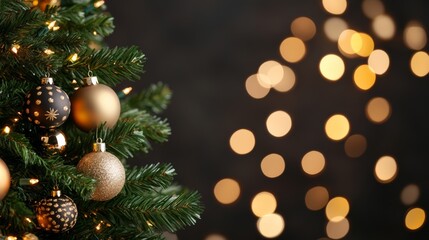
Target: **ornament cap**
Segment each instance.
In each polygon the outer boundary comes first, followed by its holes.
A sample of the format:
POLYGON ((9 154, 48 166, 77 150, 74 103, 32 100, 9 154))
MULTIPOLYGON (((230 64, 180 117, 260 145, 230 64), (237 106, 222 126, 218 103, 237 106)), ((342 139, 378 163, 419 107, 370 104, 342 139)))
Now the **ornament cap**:
POLYGON ((53 83, 53 78, 49 77, 43 77, 41 80, 41 84, 44 85, 53 85, 54 81, 53 83))
POLYGON ((57 187, 59 186, 54 186, 54 187, 51 193, 52 197, 60 197, 61 195, 61 190, 57 187))
POLYGON ((93 151, 96 152, 105 152, 106 150, 106 144, 102 141, 101 137, 100 139, 99 137, 93 145, 93 151))
POLYGON ((98 80, 97 76, 87 76, 89 77, 85 77, 83 80, 84 84, 87 86, 97 85, 98 84, 98 80))

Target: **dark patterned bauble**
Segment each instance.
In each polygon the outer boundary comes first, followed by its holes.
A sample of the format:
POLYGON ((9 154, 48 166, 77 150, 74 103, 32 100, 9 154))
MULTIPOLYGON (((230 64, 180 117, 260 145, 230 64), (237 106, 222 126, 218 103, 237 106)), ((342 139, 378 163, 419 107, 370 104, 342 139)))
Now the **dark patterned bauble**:
POLYGON ((47 77, 42 79, 42 84, 33 89, 26 95, 25 102, 25 113, 29 121, 42 128, 54 128, 59 126, 63 124, 67 119, 70 113, 71 109, 71 105, 70 100, 67 94, 60 88, 54 85, 52 78, 47 77))
POLYGON ((0 160, 0 200, 2 200, 7 194, 9 190, 11 179, 9 170, 5 162, 1 159, 0 160))
POLYGON ((106 151, 105 143, 103 143, 99 139, 93 146, 93 151, 83 156, 76 167, 78 171, 83 173, 85 175, 95 179, 96 183, 95 189, 91 197, 92 200, 99 201, 106 201, 115 197, 122 189, 125 183, 125 171, 124 167, 118 158, 112 154, 106 151))
POLYGON ((74 227, 75 223, 76 224, 78 213, 76 205, 71 198, 65 195, 61 195, 61 191, 56 187, 52 192, 52 196, 41 200, 38 204, 36 208, 36 213, 38 222, 40 227, 45 230, 51 232, 57 233, 67 231, 74 227))
POLYGON ((110 128, 111 128, 115 125, 119 118, 121 109, 120 102, 118 96, 114 90, 107 86, 99 83, 97 77, 92 76, 84 79, 85 85, 74 92, 72 97, 71 95, 72 109, 71 114, 74 122, 80 129, 87 132, 95 129, 102 124, 110 128))
POLYGON ((65 135, 61 130, 57 129, 48 129, 44 131, 43 131, 41 136, 40 139, 42 148, 44 153, 51 156, 56 155, 60 155, 64 153, 66 149, 67 144, 65 135))

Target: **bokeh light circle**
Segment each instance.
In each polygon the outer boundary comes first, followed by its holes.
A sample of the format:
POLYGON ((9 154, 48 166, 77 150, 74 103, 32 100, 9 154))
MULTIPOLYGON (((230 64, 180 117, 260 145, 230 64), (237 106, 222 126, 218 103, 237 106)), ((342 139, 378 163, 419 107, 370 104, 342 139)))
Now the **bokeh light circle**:
POLYGON ((304 155, 301 161, 301 165, 304 172, 309 175, 316 175, 318 174, 324 169, 325 165, 325 158, 323 154, 321 152, 312 150, 304 155))
POLYGON ((421 208, 411 208, 406 214, 405 221, 405 225, 408 229, 412 230, 416 230, 422 227, 425 221, 426 217, 425 211, 421 208))
POLYGON ((340 239, 345 237, 349 231, 350 227, 350 226, 349 222, 347 218, 342 218, 341 220, 337 221, 330 221, 327 223, 326 230, 327 236, 331 239, 340 239))
POLYGON ((266 121, 266 126, 268 131, 272 136, 277 137, 282 137, 286 135, 290 130, 292 126, 292 120, 290 116, 287 112, 279 110, 274 112, 269 115, 266 121))
POLYGON ((343 60, 338 56, 334 54, 328 54, 322 58, 319 64, 319 69, 323 77, 324 77, 328 80, 335 81, 339 80, 343 75, 345 70, 345 65, 343 60))
POLYGON ((342 32, 349 28, 347 22, 342 19, 338 17, 332 17, 325 21, 324 26, 324 32, 327 38, 333 42, 339 41, 338 40, 342 32))
POLYGON ((260 217, 264 216, 265 215, 274 213, 277 207, 277 202, 275 197, 272 193, 264 191, 259 193, 252 199, 251 206, 252 211, 255 216, 260 217))
POLYGON ((376 179, 381 183, 388 183, 394 180, 397 175, 397 165, 396 161, 393 157, 389 156, 382 156, 382 157, 378 159, 374 168, 374 171, 376 179))
POLYGON ((285 222, 282 216, 276 213, 272 213, 274 214, 268 214, 258 219, 257 224, 257 228, 261 235, 265 237, 266 238, 275 238, 279 236, 283 231, 285 227, 285 222))
POLYGON ((255 139, 254 135, 250 130, 246 129, 239 129, 232 134, 230 138, 230 146, 233 151, 238 154, 243 155, 248 153, 252 151, 255 145, 255 139))
POLYGON ((325 127, 325 132, 327 136, 331 139, 335 141, 338 141, 344 139, 348 134, 350 130, 350 125, 348 119, 343 115, 339 114, 335 114, 330 117, 326 122, 325 127))
POLYGON ((388 70, 390 63, 390 59, 387 53, 384 51, 380 49, 377 49, 373 51, 368 58, 368 64, 371 69, 378 75, 382 75, 383 74, 388 70))
POLYGON ((400 197, 403 204, 408 205, 412 205, 416 203, 420 195, 420 191, 419 187, 415 184, 410 184, 403 188, 402 192, 401 190, 401 195, 400 197))
POLYGON ((389 118, 391 114, 391 108, 389 103, 385 98, 379 97, 373 97, 367 104, 365 109, 367 118, 372 122, 375 123, 380 124, 386 122, 389 118))
POLYGON ((329 193, 327 189, 325 187, 321 186, 316 186, 308 190, 305 196, 305 202, 307 209, 315 211, 320 210, 324 208, 329 200, 329 193))
POLYGON ((284 172, 285 168, 285 163, 284 159, 281 155, 274 153, 273 153, 264 157, 262 161, 261 162, 261 170, 266 177, 271 178, 275 178, 279 176, 284 172))
POLYGON ((347 155, 348 156, 352 158, 357 158, 364 154, 366 150, 367 146, 367 142, 366 138, 362 135, 358 134, 356 134, 349 136, 346 140, 344 146, 345 151, 347 155))
POLYGON ((310 18, 306 17, 302 16, 304 17, 299 17, 294 20, 291 24, 291 31, 294 36, 299 38, 304 41, 307 41, 313 38, 316 33, 316 26, 314 22, 310 18))
POLYGON ((357 67, 354 72, 353 79, 355 84, 359 89, 364 90, 368 90, 372 87, 373 87, 376 81, 376 74, 372 71, 368 65, 364 64, 357 67))
POLYGON ((225 204, 229 204, 233 203, 239 198, 240 194, 240 187, 237 181, 233 179, 229 178, 225 178, 217 182, 214 188, 214 195, 215 197, 220 203, 225 204))
POLYGON ((345 218, 349 212, 350 208, 349 203, 347 199, 339 196, 339 197, 332 198, 327 204, 325 210, 326 217, 331 221, 338 222, 345 218))
POLYGON ((291 63, 295 63, 300 61, 305 56, 306 52, 306 47, 304 42, 300 39, 296 37, 288 37, 281 42, 280 47, 280 53, 284 60, 291 63))
POLYGON ((347 6, 347 1, 345 0, 322 0, 322 3, 324 8, 327 12, 332 14, 337 15, 343 14, 346 10, 347 6))

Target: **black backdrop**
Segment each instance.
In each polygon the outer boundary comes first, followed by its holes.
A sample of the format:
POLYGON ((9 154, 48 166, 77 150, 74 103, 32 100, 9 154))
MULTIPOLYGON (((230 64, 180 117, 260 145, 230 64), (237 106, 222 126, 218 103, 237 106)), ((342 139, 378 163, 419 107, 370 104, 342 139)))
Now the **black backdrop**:
MULTIPOLYGON (((374 88, 364 93, 355 89, 351 77, 358 60, 350 60, 343 78, 334 84, 327 84, 318 73, 318 60, 327 53, 338 53, 337 47, 323 36, 322 24, 330 15, 323 10, 321 1, 241 0, 204 0, 162 1, 130 0, 126 1, 106 1, 107 7, 115 19, 116 31, 107 39, 110 46, 139 45, 148 59, 141 82, 122 84, 118 89, 130 85, 137 89, 144 88, 151 83, 161 81, 169 85, 173 91, 172 103, 163 116, 169 119, 173 133, 167 143, 155 146, 150 154, 138 156, 134 162, 141 165, 150 162, 172 162, 178 173, 176 180, 181 184, 201 192, 206 209, 197 225, 178 232, 178 239, 203 239, 210 234, 217 233, 228 239, 263 239, 256 229, 256 218, 250 210, 251 199, 259 191, 269 191, 275 194, 278 202, 277 211, 285 217, 286 227, 279 239, 317 239, 325 236, 326 218, 323 211, 313 212, 306 209, 304 198, 306 192, 311 186, 324 185, 329 189, 331 197, 341 195, 349 199, 351 207, 349 215, 350 231, 345 239, 421 239, 429 233, 427 224, 417 232, 406 231, 403 222, 407 207, 402 204, 399 195, 404 186, 413 182, 420 187, 421 195, 415 206, 428 210, 428 125, 427 102, 429 79, 416 77, 409 71, 409 60, 413 53, 403 45, 401 33, 409 20, 416 19, 428 27, 427 1, 385 1, 386 11, 396 20, 397 32, 392 41, 382 41, 374 37, 377 48, 385 49, 390 55, 391 64, 388 72, 378 79, 374 88), (246 78, 256 72, 261 63, 272 59, 293 67, 297 76, 296 87, 288 93, 271 92, 264 100, 254 100, 247 95, 244 85, 246 78), (341 144, 328 141, 323 131, 323 123, 329 115, 338 112, 346 114, 352 122, 352 133, 364 134, 368 141, 368 150, 359 159, 348 159, 341 144), (317 24, 317 34, 307 45, 308 51, 304 61, 294 64, 289 64, 281 60, 278 48, 281 41, 291 35, 290 24, 298 16, 309 16, 317 24), (286 109, 293 118, 293 129, 285 138, 273 139, 264 128, 267 115, 277 109, 286 109), (386 124, 372 125, 364 116, 364 105, 374 96, 381 96, 389 100, 392 106, 392 115, 386 124), (233 205, 220 205, 212 194, 216 181, 229 176, 240 182, 241 196, 233 205), (392 183, 384 185, 377 182, 372 174, 375 161, 382 155, 393 155, 399 164, 399 175, 392 183), (244 156, 234 155, 229 146, 229 136, 239 128, 252 129, 257 137, 255 150, 244 156), (327 160, 326 170, 319 176, 309 178, 301 171, 300 158, 310 149, 322 149, 327 160), (286 156, 286 172, 276 180, 267 180, 260 171, 260 160, 271 151, 286 156)), ((342 16, 354 29, 372 34, 370 20, 363 15, 360 1, 349 1, 347 12, 342 16)))

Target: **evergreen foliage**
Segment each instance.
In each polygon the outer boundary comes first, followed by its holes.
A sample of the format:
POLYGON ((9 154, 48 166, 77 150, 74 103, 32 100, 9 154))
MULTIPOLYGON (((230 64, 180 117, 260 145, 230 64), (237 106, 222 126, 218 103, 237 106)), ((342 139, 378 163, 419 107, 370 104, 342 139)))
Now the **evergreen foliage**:
POLYGON ((62 155, 47 156, 37 142, 42 131, 26 120, 23 113, 24 98, 26 93, 39 84, 42 77, 49 75, 54 78, 55 84, 72 96, 75 89, 83 85, 82 79, 89 75, 89 69, 100 82, 113 88, 124 79, 135 81, 140 79, 146 58, 137 46, 108 48, 102 39, 114 31, 113 17, 106 11, 106 6, 94 0, 63 0, 60 6, 50 6, 42 10, 31 1, 17 0, 0 0, 0 157, 7 165, 11 174, 11 186, 7 195, 0 203, 0 239, 12 236, 22 239, 25 235, 31 233, 42 239, 162 239, 162 233, 166 231, 173 232, 196 223, 203 210, 199 193, 177 185, 174 181, 175 171, 171 164, 165 163, 130 166, 126 162, 138 153, 149 153, 152 143, 166 142, 171 132, 167 120, 159 116, 166 108, 171 98, 171 90, 162 83, 154 84, 138 93, 121 96, 121 115, 117 124, 111 129, 103 127, 89 133, 78 130, 70 117, 60 128, 67 137, 67 151, 62 155), (92 143, 99 137, 106 142, 108 151, 118 157, 126 168, 126 183, 120 194, 109 201, 100 202, 89 200, 96 181, 76 171, 76 165, 85 154, 91 151, 92 143), (54 185, 58 185, 64 194, 72 198, 78 208, 79 213, 77 223, 70 231, 58 234, 47 232, 39 228, 35 216, 35 206, 38 201, 48 196, 54 185), (30 184, 28 179, 39 179, 38 184, 30 184))

